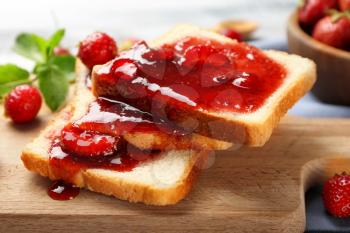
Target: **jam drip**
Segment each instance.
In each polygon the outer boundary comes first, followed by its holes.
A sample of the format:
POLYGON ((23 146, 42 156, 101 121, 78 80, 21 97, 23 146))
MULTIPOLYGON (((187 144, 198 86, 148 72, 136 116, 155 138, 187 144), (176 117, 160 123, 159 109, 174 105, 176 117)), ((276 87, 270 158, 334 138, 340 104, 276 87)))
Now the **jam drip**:
POLYGON ((103 96, 123 101, 158 116, 160 111, 166 111, 169 106, 178 108, 216 110, 227 110, 244 113, 256 111, 266 100, 282 83, 286 75, 285 69, 254 47, 241 43, 225 44, 213 41, 189 37, 172 44, 168 44, 152 50, 145 42, 138 43, 130 50, 123 53, 118 57, 97 71, 94 77, 94 91, 99 96, 103 96))
POLYGON ((62 201, 74 199, 80 192, 80 188, 74 186, 70 184, 64 182, 60 180, 56 181, 54 181, 49 187, 47 192, 50 197, 55 200, 60 200, 62 201))

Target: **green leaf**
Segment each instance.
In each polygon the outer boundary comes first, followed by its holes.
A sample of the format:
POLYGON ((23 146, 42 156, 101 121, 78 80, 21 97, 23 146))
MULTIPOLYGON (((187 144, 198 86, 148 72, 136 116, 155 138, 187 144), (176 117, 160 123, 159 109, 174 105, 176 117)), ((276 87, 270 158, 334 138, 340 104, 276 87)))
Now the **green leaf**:
POLYGON ((75 57, 71 56, 55 56, 50 58, 50 62, 49 63, 54 65, 58 67, 58 69, 62 71, 65 75, 69 82, 73 82, 75 79, 75 64, 76 60, 75 57))
POLYGON ((43 65, 41 64, 36 64, 33 69, 32 72, 33 74, 37 75, 38 73, 38 69, 43 65))
POLYGON ((9 82, 4 84, 0 84, 0 98, 1 98, 6 94, 9 92, 15 87, 22 84, 28 84, 32 82, 32 81, 28 79, 26 80, 19 80, 11 82, 9 82))
POLYGON ((26 70, 16 65, 12 64, 6 64, 4 65, 0 65, 0 85, 3 84, 7 84, 5 83, 21 80, 25 80, 29 78, 29 72, 26 70))
POLYGON ((69 85, 68 79, 66 77, 64 72, 60 70, 57 66, 51 65, 43 65, 37 69, 38 73, 37 75, 39 82, 39 87, 44 97, 46 103, 51 110, 55 111, 62 105, 66 98, 68 93, 69 85))
POLYGON ((59 45, 59 44, 63 38, 65 34, 65 29, 60 29, 56 31, 49 39, 49 40, 48 44, 54 47, 58 45, 59 45))
POLYGON ((48 56, 47 51, 48 44, 46 40, 42 37, 35 34, 32 34, 32 36, 36 42, 38 46, 44 60, 45 61, 47 61, 48 56))
POLYGON ((61 30, 56 31, 49 39, 47 44, 49 49, 50 49, 50 50, 49 54, 51 54, 54 48, 59 45, 59 44, 63 38, 64 37, 65 31, 64 29, 59 29, 61 30))
POLYGON ((46 48, 47 44, 44 38, 41 37, 34 34, 27 33, 23 33, 19 35, 16 38, 14 49, 15 52, 25 57, 35 61, 38 62, 44 62, 46 59, 46 48))

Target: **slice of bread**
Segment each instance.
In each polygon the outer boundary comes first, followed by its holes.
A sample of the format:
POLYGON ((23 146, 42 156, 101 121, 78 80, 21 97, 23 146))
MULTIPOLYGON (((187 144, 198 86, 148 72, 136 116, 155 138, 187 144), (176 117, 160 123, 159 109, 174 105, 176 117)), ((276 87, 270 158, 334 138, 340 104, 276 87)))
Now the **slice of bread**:
MULTIPOLYGON (((157 159, 152 160, 142 163, 129 172, 120 172, 102 169, 90 169, 82 170, 68 181, 79 187, 84 187, 92 191, 114 196, 120 199, 132 202, 140 202, 151 205, 167 205, 174 204, 184 198, 191 188, 199 170, 195 163, 204 155, 191 150, 172 150, 161 154, 157 159)), ((43 176, 48 177, 52 180, 57 180, 63 177, 57 177, 51 169, 49 163, 49 156, 48 151, 51 145, 51 141, 48 136, 58 133, 70 119, 66 117, 70 115, 71 108, 67 107, 34 141, 27 145, 23 151, 21 158, 26 168, 43 176)))
MULTIPOLYGON (((191 188, 199 170, 200 165, 206 158, 206 151, 199 152, 198 150, 185 149, 181 150, 171 150, 164 152, 156 158, 141 163, 131 171, 127 172, 120 172, 103 169, 90 169, 82 170, 68 181, 79 187, 84 187, 90 190, 108 195, 112 195, 120 199, 132 202, 140 202, 152 205, 167 205, 174 204, 184 198, 191 188)), ((84 66, 79 62, 77 62, 77 80, 75 96, 69 105, 63 109, 57 117, 41 132, 39 136, 26 146, 22 153, 21 159, 28 170, 38 173, 53 180, 62 179, 62 177, 57 177, 49 166, 49 156, 48 152, 52 142, 50 138, 60 134, 61 129, 68 123, 80 118, 82 114, 86 112, 87 104, 95 99, 94 97, 86 86, 85 82, 88 72, 84 66)), ((205 144, 208 140, 203 141, 205 144)))
MULTIPOLYGON (((262 146, 269 138, 274 128, 278 123, 281 117, 307 92, 311 89, 316 79, 316 66, 311 60, 295 55, 290 55, 286 53, 277 51, 265 51, 265 54, 276 62, 285 67, 287 74, 281 86, 264 102, 263 106, 251 113, 239 113, 231 111, 214 111, 203 109, 198 109, 176 108, 176 114, 167 115, 168 118, 182 127, 188 129, 192 129, 197 133, 207 137, 244 144, 252 146, 262 146)), ((213 32, 200 29, 196 27, 187 25, 180 25, 161 37, 147 43, 152 47, 159 47, 165 44, 170 44, 186 37, 197 37, 227 43, 238 43, 228 38, 213 32)), ((108 87, 98 80, 96 72, 104 66, 95 66, 93 73, 93 91, 96 96, 109 96, 118 95, 116 88, 108 87)))

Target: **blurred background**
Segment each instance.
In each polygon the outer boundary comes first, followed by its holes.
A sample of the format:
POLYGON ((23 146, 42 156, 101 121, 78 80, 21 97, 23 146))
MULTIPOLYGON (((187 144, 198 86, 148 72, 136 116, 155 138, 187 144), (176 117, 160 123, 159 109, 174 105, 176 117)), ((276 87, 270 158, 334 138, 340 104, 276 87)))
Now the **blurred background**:
MULTIPOLYGON (((218 22, 230 18, 245 18, 255 20, 259 23, 261 27, 257 34, 258 38, 280 36, 284 34, 285 22, 288 15, 296 5, 296 0, 191 0, 182 0, 170 1, 154 0, 150 1, 132 0, 125 1, 111 0, 76 0, 72 1, 66 0, 53 0, 49 1, 41 0, 27 1, 11 0, 2 5, 0 11, 0 30, 2 34, 12 32, 14 36, 19 30, 32 30, 44 33, 51 31, 59 27, 65 27, 67 30, 68 40, 74 39, 79 40, 88 33, 94 30, 107 31, 118 38, 128 37, 132 36, 144 38, 150 38, 164 32, 173 26, 179 23, 192 23, 204 27, 209 27, 214 25, 218 22)), ((4 49, 3 44, 0 49, 4 49)))

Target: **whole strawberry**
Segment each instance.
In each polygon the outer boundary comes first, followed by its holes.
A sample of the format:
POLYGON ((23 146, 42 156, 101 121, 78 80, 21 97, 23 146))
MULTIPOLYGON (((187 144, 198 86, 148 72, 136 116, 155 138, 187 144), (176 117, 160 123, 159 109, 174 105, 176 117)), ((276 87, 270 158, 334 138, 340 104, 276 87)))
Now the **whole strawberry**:
POLYGON ((323 190, 323 199, 324 205, 328 212, 337 217, 350 217, 350 175, 343 173, 340 175, 336 174, 333 178, 329 179, 324 185, 323 190))
POLYGON ((299 10, 299 22, 304 26, 313 26, 317 21, 325 16, 328 9, 336 9, 337 7, 337 0, 304 0, 302 5, 300 9, 299 10))
POLYGON ((39 91, 35 87, 27 85, 21 85, 16 87, 6 96, 4 105, 5 107, 5 115, 10 117, 15 123, 21 123, 28 122, 34 119, 37 115, 41 107, 42 99, 39 91))
POLYGON ((338 2, 340 10, 343 11, 350 10, 350 0, 339 0, 338 2))
POLYGON ((221 34, 229 38, 234 39, 240 42, 243 40, 243 35, 242 37, 241 33, 240 33, 235 30, 231 29, 225 29, 221 31, 221 34))
POLYGON ((342 49, 348 49, 350 45, 350 17, 347 13, 343 13, 335 12, 331 16, 327 16, 322 19, 316 24, 312 34, 312 37, 317 40, 331 46, 342 49))
POLYGON ((71 55, 68 49, 65 48, 60 46, 58 46, 54 48, 53 52, 55 56, 67 56, 71 55))
POLYGON ((111 60, 117 56, 117 51, 118 51, 116 43, 113 38, 108 35, 104 33, 99 32, 95 32, 89 36, 80 43, 79 49, 78 56, 82 61, 88 68, 92 69, 94 65, 103 64, 111 60))

